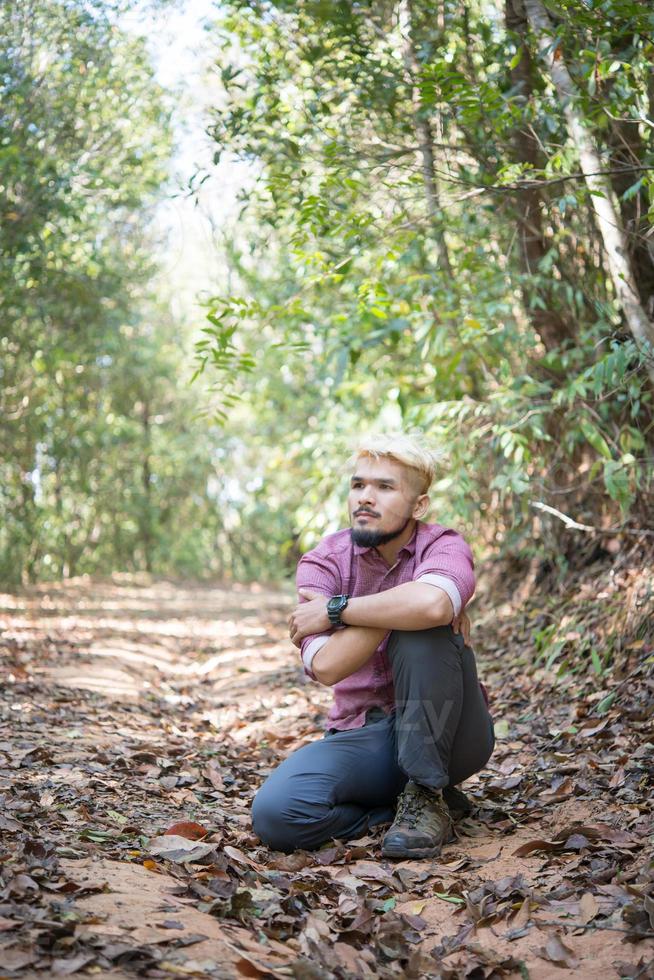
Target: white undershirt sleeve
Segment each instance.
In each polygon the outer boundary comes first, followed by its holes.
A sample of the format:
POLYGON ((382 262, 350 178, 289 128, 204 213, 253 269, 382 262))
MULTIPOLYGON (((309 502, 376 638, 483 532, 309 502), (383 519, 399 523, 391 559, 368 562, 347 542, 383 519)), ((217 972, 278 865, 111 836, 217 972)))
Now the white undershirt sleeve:
POLYGON ((457 587, 453 580, 445 576, 435 573, 428 573, 420 576, 416 581, 425 582, 444 590, 451 600, 455 616, 460 614, 462 607, 462 601, 461 596, 457 587))
POLYGON ((329 635, 321 635, 313 639, 302 653, 302 660, 306 671, 313 679, 312 666, 313 660, 318 651, 326 644, 330 637, 329 635))

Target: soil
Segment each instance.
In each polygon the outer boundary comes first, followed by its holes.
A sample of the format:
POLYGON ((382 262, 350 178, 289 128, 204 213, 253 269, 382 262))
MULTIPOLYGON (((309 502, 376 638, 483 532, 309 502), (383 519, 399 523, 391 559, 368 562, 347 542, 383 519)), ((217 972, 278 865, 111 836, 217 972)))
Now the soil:
POLYGON ((280 590, 241 586, 189 586, 122 575, 101 583, 78 579, 0 596, 0 619, 4 680, 0 710, 0 977, 70 976, 348 977, 653 977, 654 893, 652 882, 651 798, 652 718, 651 582, 644 571, 626 567, 618 578, 606 568, 567 591, 528 599, 528 582, 490 602, 491 578, 473 620, 480 673, 490 692, 498 739, 490 766, 464 786, 476 808, 457 828, 457 839, 434 860, 394 863, 380 857, 381 827, 357 842, 331 842, 318 852, 284 855, 267 850, 252 833, 250 800, 269 771, 290 752, 318 737, 332 693, 305 678, 285 627, 293 596, 280 590))

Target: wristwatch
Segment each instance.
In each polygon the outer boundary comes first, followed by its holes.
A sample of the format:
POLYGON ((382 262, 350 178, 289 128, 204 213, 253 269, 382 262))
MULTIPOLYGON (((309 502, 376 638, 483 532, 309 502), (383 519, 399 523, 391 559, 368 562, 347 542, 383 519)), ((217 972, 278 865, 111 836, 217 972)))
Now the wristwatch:
POLYGON ((345 625, 341 619, 341 614, 347 607, 350 595, 335 595, 330 598, 327 603, 327 612, 330 623, 334 626, 340 626, 345 625))

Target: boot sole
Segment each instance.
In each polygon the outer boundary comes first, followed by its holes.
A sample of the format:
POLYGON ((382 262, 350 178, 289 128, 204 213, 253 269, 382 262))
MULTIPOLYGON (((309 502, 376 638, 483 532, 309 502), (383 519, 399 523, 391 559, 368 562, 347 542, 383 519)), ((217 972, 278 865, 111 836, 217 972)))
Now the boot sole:
POLYGON ((405 859, 435 857, 440 854, 443 846, 456 840, 456 835, 451 831, 449 835, 441 844, 431 847, 415 848, 409 849, 399 844, 382 845, 381 853, 383 857, 387 857, 397 859, 405 859))
POLYGON ((407 859, 434 857, 441 853, 441 846, 426 848, 407 849, 400 846, 393 847, 392 845, 387 847, 382 847, 382 856, 397 859, 407 859))

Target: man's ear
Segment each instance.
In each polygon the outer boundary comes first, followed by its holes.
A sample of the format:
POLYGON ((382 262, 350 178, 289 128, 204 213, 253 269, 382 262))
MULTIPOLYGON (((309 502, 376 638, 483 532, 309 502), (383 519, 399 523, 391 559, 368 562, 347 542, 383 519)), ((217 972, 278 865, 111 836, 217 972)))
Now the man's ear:
POLYGON ((429 508, 430 503, 430 499, 427 494, 422 494, 417 498, 412 515, 414 519, 418 519, 422 518, 429 508))

